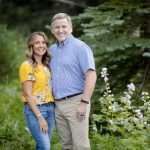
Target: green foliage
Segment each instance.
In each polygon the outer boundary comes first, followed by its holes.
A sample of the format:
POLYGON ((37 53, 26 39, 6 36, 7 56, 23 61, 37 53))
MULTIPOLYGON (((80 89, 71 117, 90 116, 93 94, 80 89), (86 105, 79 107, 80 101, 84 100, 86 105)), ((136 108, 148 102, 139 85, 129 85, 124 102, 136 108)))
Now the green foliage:
MULTIPOLYGON (((18 79, 17 80, 13 80, 9 83, 6 85, 0 84, 0 91, 2 91, 1 95, 0 96, 1 103, 0 108, 0 149, 3 150, 31 150, 35 149, 35 143, 28 130, 26 126, 25 120, 23 114, 23 103, 21 99, 20 100, 21 92, 21 88, 18 79)), ((108 150, 149 150, 149 146, 150 144, 149 140, 150 136, 149 130, 147 131, 143 131, 137 130, 131 133, 127 133, 124 137, 111 135, 109 134, 100 134, 94 130, 93 132, 90 132, 91 149, 94 150, 101 150, 99 149, 108 150)), ((60 144, 56 130, 55 130, 52 137, 51 144, 51 149, 54 150, 59 150, 61 149, 60 144)))
MULTIPOLYGON (((18 81, 20 80, 12 80, 11 83, 10 83, 6 85, 1 84, 0 87, 0 91, 3 91, 0 96, 1 103, 0 108, 0 149, 3 150, 31 150, 35 149, 35 143, 32 137, 31 138, 31 134, 26 126, 26 124, 23 113, 23 103, 20 97, 21 95, 21 91, 19 82, 18 81)), ((52 149, 59 150, 60 150, 60 145, 59 141, 58 136, 55 131, 52 137, 52 149)))
MULTIPOLYGON (((146 89, 150 89, 149 79, 150 75, 146 72, 146 68, 150 69, 148 65, 150 61, 149 53, 150 51, 150 39, 149 41, 150 34, 149 30, 150 26, 150 20, 146 18, 150 15, 150 11, 148 1, 138 0, 139 1, 131 0, 111 0, 103 4, 96 7, 90 7, 86 9, 84 13, 75 18, 76 22, 76 26, 81 24, 84 34, 80 37, 91 46, 94 52, 96 62, 97 72, 99 76, 101 68, 105 67, 109 68, 111 75, 112 73, 111 80, 111 84, 113 89, 115 93, 121 92, 118 89, 124 89, 125 85, 130 82, 134 82, 138 87, 146 89)), ((101 86, 100 77, 97 83, 97 87, 101 86)))
POLYGON ((22 53, 25 48, 22 47, 26 44, 20 37, 19 34, 15 33, 17 32, 13 32, 9 30, 8 30, 6 25, 0 25, 0 45, 1 49, 0 62, 0 75, 1 73, 0 80, 2 82, 7 82, 5 81, 9 78, 9 74, 11 77, 15 77, 17 75, 16 72, 17 71, 18 73, 18 70, 17 70, 23 57, 22 53))
MULTIPOLYGON (((99 100, 99 113, 95 114, 92 115, 93 119, 93 132, 96 133, 108 134, 114 137, 114 136, 118 137, 120 143, 119 144, 122 148, 127 144, 128 146, 124 148, 127 149, 143 149, 143 148, 147 149, 149 144, 150 128, 150 98, 147 92, 142 92, 142 96, 138 104, 136 103, 132 97, 134 93, 135 89, 135 87, 133 83, 127 85, 128 89, 125 93, 124 91, 124 96, 116 97, 111 92, 108 80, 108 77, 107 68, 103 68, 101 73, 101 77, 103 77, 106 85, 105 86, 105 91, 103 96, 99 100)), ((118 143, 115 143, 113 147, 115 148, 118 143)))
POLYGON ((8 150, 16 150, 14 149, 21 150, 27 149, 31 150, 34 149, 33 146, 33 140, 31 140, 31 135, 27 132, 23 115, 23 104, 21 100, 20 99, 20 89, 17 81, 11 81, 11 83, 4 86, 2 83, 0 87, 1 91, 3 91, 0 96, 1 103, 0 108, 0 149, 3 150, 7 149, 8 150))
POLYGON ((45 31, 48 35, 49 33, 49 32, 45 27, 46 24, 50 25, 50 20, 55 13, 63 12, 67 13, 71 15, 74 15, 82 12, 85 7, 90 6, 96 6, 102 2, 102 0, 97 0, 93 2, 92 0, 82 0, 82 2, 79 0, 66 1, 45 0, 44 2, 39 0, 32 0, 28 1, 22 0, 24 1, 12 0, 6 1, 2 0, 1 2, 0 0, 0 22, 3 24, 7 24, 9 28, 14 29, 15 29, 26 35, 27 35, 31 32, 39 30, 45 31))
POLYGON ((91 141, 92 145, 91 149, 94 150, 101 150, 99 149, 106 150, 149 150, 149 141, 150 133, 149 135, 146 133, 140 132, 138 132, 134 135, 129 134, 125 135, 128 136, 123 138, 121 137, 112 136, 108 134, 102 135, 95 133, 92 135, 92 139, 91 141))

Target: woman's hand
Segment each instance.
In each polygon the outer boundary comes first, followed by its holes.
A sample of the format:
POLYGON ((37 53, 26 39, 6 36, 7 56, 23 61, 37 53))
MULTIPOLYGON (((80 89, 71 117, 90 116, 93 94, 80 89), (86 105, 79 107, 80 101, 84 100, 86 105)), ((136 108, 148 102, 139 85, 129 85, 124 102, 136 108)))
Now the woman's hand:
POLYGON ((38 119, 40 127, 40 129, 45 135, 48 131, 48 125, 44 117, 42 117, 38 119))

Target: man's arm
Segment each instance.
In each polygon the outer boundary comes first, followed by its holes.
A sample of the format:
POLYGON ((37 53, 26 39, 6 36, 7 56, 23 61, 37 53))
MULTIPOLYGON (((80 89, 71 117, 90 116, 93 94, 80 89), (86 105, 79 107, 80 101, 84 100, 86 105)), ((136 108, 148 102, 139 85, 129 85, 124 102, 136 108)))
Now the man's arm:
POLYGON ((82 98, 83 100, 88 101, 90 100, 94 90, 97 77, 96 74, 97 73, 93 70, 91 69, 87 71, 85 75, 86 79, 85 81, 84 92, 82 98))
POLYGON ((84 92, 82 96, 82 99, 77 109, 76 115, 78 119, 79 120, 81 121, 85 119, 86 114, 87 110, 87 105, 90 105, 86 103, 89 103, 90 100, 94 90, 97 77, 96 74, 97 73, 93 70, 91 69, 87 71, 85 76, 86 76, 85 84, 84 88, 84 92))

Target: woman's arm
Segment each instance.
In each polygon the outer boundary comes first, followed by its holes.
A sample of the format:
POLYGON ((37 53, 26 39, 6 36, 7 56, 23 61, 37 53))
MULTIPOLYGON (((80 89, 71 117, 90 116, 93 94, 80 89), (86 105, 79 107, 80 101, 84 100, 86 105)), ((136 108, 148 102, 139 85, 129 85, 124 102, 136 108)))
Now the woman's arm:
POLYGON ((33 98, 32 93, 32 86, 33 82, 31 81, 26 81, 22 83, 22 87, 24 96, 29 106, 38 119, 41 131, 44 133, 47 133, 48 131, 48 126, 46 120, 45 121, 44 117, 41 116, 41 113, 37 106, 36 102, 33 98))

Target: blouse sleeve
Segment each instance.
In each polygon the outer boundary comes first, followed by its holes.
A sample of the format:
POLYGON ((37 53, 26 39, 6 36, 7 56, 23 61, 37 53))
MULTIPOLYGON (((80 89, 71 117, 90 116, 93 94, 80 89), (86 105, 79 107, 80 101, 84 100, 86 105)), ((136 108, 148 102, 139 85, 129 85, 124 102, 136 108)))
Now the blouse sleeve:
POLYGON ((33 73, 33 70, 30 64, 26 63, 23 63, 20 67, 19 71, 19 75, 21 83, 25 82, 26 81, 35 81, 35 77, 33 73))

